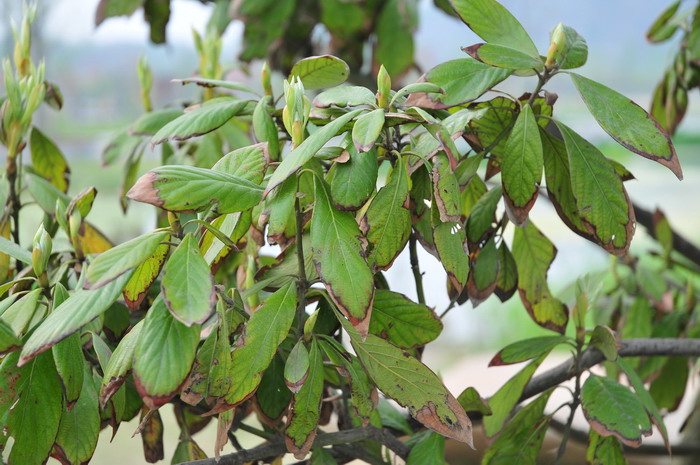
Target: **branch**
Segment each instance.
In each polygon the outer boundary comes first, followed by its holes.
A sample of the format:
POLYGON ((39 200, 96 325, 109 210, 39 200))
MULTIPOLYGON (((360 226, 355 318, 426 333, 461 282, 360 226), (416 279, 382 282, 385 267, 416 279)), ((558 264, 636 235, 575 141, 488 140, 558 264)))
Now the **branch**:
MULTIPOLYGON (((673 249, 696 264, 700 265, 700 249, 685 238, 672 229, 673 241, 672 239, 673 249)), ((633 204, 634 209, 637 222, 645 227, 653 238, 657 239, 656 237, 652 213, 636 204, 633 204)))
MULTIPOLYGON (((623 357, 642 356, 678 356, 687 357, 700 356, 700 339, 654 338, 645 339, 629 339, 618 342, 618 355, 623 357)), ((574 363, 573 358, 531 379, 525 388, 518 402, 520 402, 539 394, 575 376, 574 363)), ((582 355, 580 361, 580 371, 588 369, 605 360, 603 354, 595 348, 589 348, 582 355)))
MULTIPOLYGON (((384 445, 405 460, 411 449, 385 429, 369 426, 364 428, 358 428, 331 433, 322 433, 317 436, 312 447, 319 447, 333 445, 349 444, 365 440, 372 440, 384 445)), ((275 438, 274 440, 251 449, 221 456, 218 462, 213 458, 185 462, 180 465, 241 465, 251 462, 287 454, 287 449, 282 438, 275 438)))

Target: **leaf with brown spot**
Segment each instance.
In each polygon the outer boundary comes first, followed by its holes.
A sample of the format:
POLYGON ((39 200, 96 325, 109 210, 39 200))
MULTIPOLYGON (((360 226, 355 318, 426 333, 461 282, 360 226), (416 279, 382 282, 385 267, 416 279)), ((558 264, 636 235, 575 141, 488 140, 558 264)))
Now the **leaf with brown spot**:
POLYGON ((66 192, 68 188, 69 182, 70 169, 66 160, 59 148, 45 135, 37 127, 32 127, 29 139, 32 166, 36 173, 46 179, 61 192, 66 192))
POLYGON ((496 289, 500 266, 498 250, 496 249, 494 237, 481 248, 473 254, 470 263, 470 269, 469 278, 467 284, 467 292, 474 308, 487 299, 496 289))
MULTIPOLYGON (((126 304, 130 310, 137 310, 145 298, 148 292, 160 273, 170 249, 170 245, 166 244, 160 244, 156 249, 154 253, 136 268, 123 290, 123 296, 126 304)), ((168 235, 163 242, 170 240, 168 235)))
POLYGON ((439 152, 433 159, 433 169, 431 175, 433 186, 433 197, 440 215, 441 222, 459 222, 461 213, 461 194, 457 180, 451 167, 447 155, 443 152, 439 152))
POLYGON ((501 302, 505 302, 510 299, 517 289, 518 285, 518 281, 517 266, 512 254, 504 240, 498 248, 499 270, 496 287, 494 291, 501 302))
POLYGON ((163 422, 158 410, 149 411, 145 406, 141 411, 140 422, 141 420, 141 434, 144 456, 147 463, 155 463, 164 458, 163 431, 163 422))

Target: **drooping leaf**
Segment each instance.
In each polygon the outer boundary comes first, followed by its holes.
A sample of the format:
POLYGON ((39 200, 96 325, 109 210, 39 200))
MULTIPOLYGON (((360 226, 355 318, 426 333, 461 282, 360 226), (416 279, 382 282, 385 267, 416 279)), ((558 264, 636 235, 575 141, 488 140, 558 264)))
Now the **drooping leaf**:
POLYGON ((498 249, 499 265, 499 272, 497 280, 497 284, 494 292, 503 303, 509 300, 518 288, 518 281, 517 266, 513 256, 505 242, 502 242, 498 249))
POLYGON ((240 100, 227 97, 221 97, 209 101, 197 107, 188 109, 183 115, 173 120, 164 126, 152 137, 151 141, 152 145, 156 145, 168 140, 172 140, 181 141, 206 134, 217 129, 222 126, 232 118, 240 114, 246 109, 248 102, 244 100, 240 100))
POLYGON ((443 109, 463 104, 475 100, 491 88, 508 77, 513 71, 493 67, 470 58, 463 58, 445 62, 428 71, 421 79, 435 84, 444 90, 443 94, 430 94, 418 92, 410 95, 404 105, 436 109, 443 109))
POLYGON ((1 252, 15 259, 28 265, 32 265, 32 258, 31 253, 14 242, 9 240, 4 237, 0 237, 0 252, 1 252))
POLYGON ((539 53, 532 40, 518 20, 505 8, 495 0, 449 0, 456 13, 465 24, 484 40, 489 43, 512 48, 539 59, 539 53))
POLYGON ((0 315, 0 319, 11 329, 16 336, 21 338, 31 327, 31 324, 34 319, 35 311, 40 310, 39 301, 41 294, 41 289, 35 289, 26 294, 12 304, 0 315))
POLYGON ((527 339, 510 344, 496 354, 490 362, 488 366, 497 366, 518 363, 538 357, 545 353, 549 353, 553 348, 570 340, 570 338, 563 336, 542 336, 528 339, 527 339))
POLYGON ((492 437, 500 432, 503 428, 513 409, 517 404, 523 390, 536 370, 547 355, 548 351, 533 360, 502 386, 494 395, 489 398, 489 404, 492 411, 492 415, 484 417, 483 421, 485 433, 487 437, 492 437))
MULTIPOLYGON (((151 256, 147 258, 144 262, 137 266, 123 290, 123 295, 126 305, 132 310, 137 310, 145 298, 148 292, 160 273, 170 249, 170 244, 160 244, 155 250, 151 256)), ((170 240, 167 235, 163 242, 170 240)))
POLYGON ((413 302, 401 294, 387 290, 376 290, 373 305, 372 316, 369 329, 371 333, 386 339, 398 347, 409 349, 422 346, 436 338, 441 333, 443 325, 440 320, 430 308, 424 305, 413 302))
POLYGON ((454 222, 440 223, 433 228, 433 238, 441 263, 448 275, 453 285, 459 290, 467 283, 469 271, 469 258, 464 247, 466 236, 465 230, 460 223, 454 222))
POLYGON ((286 386, 294 393, 298 393, 308 377, 310 368, 310 358, 309 353, 303 341, 298 341, 290 353, 285 364, 284 375, 286 386))
MULTIPOLYGON (((64 394, 69 407, 73 405, 79 398, 81 391, 84 387, 84 373, 85 359, 83 354, 80 334, 75 333, 52 347, 52 353, 56 369, 62 385, 64 394)), ((90 382, 92 382, 92 378, 90 374, 90 382)))
POLYGON ((142 235, 109 250, 99 255, 92 261, 88 267, 85 289, 96 289, 108 284, 125 273, 140 265, 150 257, 157 249, 162 241, 166 241, 169 237, 169 232, 165 231, 157 231, 142 235))
POLYGON ((193 234, 187 234, 175 250, 165 265, 161 286, 164 302, 173 316, 187 326, 204 323, 210 315, 216 302, 215 282, 210 273, 209 266, 201 255, 193 234))
POLYGON ((225 155, 212 166, 212 170, 224 172, 252 182, 259 185, 262 181, 267 167, 268 151, 268 144, 264 143, 260 143, 235 150, 225 155))
POLYGON ((175 108, 167 108, 160 110, 146 113, 137 119, 129 128, 128 132, 130 135, 141 136, 153 136, 168 123, 183 115, 182 110, 175 108))
POLYGON ((447 155, 443 152, 438 152, 433 159, 433 168, 431 175, 433 186, 433 197, 441 222, 459 222, 461 213, 461 196, 458 181, 451 167, 447 155))
POLYGON ((622 445, 617 437, 613 436, 603 437, 594 430, 592 428, 589 434, 589 441, 586 453, 586 460, 589 465, 627 465, 627 461, 624 455, 622 445))
POLYGON ((152 409, 157 408, 166 403, 175 395, 187 376, 191 368, 199 341, 200 325, 186 326, 171 315, 162 298, 158 298, 151 307, 148 312, 134 350, 133 373, 137 388, 146 405, 152 409))
POLYGON ((373 67, 376 71, 382 64, 389 74, 395 76, 401 75, 413 64, 414 48, 413 32, 416 28, 418 22, 416 1, 388 0, 382 3, 382 7, 376 20, 375 31, 377 38, 373 56, 373 67), (393 44, 402 44, 399 48, 393 44))
POLYGON ((373 92, 365 87, 357 86, 339 86, 327 90, 317 95, 313 101, 314 106, 321 108, 326 108, 332 106, 344 107, 348 106, 371 105, 375 104, 376 98, 373 92))
POLYGON ((397 161, 388 183, 382 187, 372 201, 361 221, 361 228, 368 241, 368 256, 367 260, 371 268, 382 270, 387 269, 405 246, 409 238, 411 227, 411 213, 408 207, 409 199, 410 180, 407 173, 405 158, 399 158, 397 161))
POLYGON ((68 205, 71 199, 65 194, 59 190, 52 184, 42 177, 34 174, 30 172, 26 174, 27 182, 27 187, 30 193, 41 209, 50 215, 54 215, 57 201, 60 200, 63 204, 68 205))
POLYGON ((143 5, 144 0, 128 0, 124 1, 116 0, 100 0, 97 6, 95 16, 95 23, 97 27, 107 18, 117 16, 128 16, 134 13, 137 9, 143 5))
POLYGON ((323 359, 317 342, 313 340, 309 356, 309 366, 307 378, 300 390, 293 397, 290 412, 285 430, 285 441, 288 450, 298 459, 303 459, 309 452, 316 435, 320 412, 323 389, 323 359))
POLYGON ((617 255, 624 255, 629 247, 634 231, 634 211, 621 180, 612 166, 597 148, 563 124, 557 123, 565 143, 569 160, 572 193, 575 199, 579 214, 585 221, 586 228, 606 250, 617 255))
POLYGON ((615 361, 618 355, 617 346, 617 342, 613 331, 606 326, 597 325, 591 335, 590 345, 597 348, 605 357, 609 361, 615 361))
POLYGON ((540 57, 534 57, 517 49, 492 43, 480 43, 462 49, 473 58, 494 67, 514 70, 533 69, 539 72, 544 71, 544 63, 540 57))
POLYGON ((320 447, 312 449, 311 454, 310 465, 337 465, 337 462, 332 454, 327 450, 320 447))
POLYGON ((445 458, 445 438, 442 436, 431 431, 426 431, 411 438, 412 446, 405 465, 447 465, 445 458), (414 442, 412 441, 418 439, 414 442))
POLYGON ((100 404, 104 407, 110 399, 122 385, 126 379, 127 374, 131 370, 134 352, 144 325, 144 320, 140 320, 122 339, 110 358, 108 363, 104 370, 104 374, 101 386, 100 395, 100 404))
POLYGON ((42 176, 62 192, 67 192, 70 172, 68 164, 60 150, 50 139, 35 127, 33 127, 30 136, 30 149, 32 162, 32 166, 38 175, 42 176))
POLYGON ((378 172, 378 166, 376 154, 374 150, 364 153, 358 153, 354 146, 350 146, 347 150, 350 158, 346 163, 334 163, 330 176, 331 196, 336 207, 340 210, 348 210, 353 211, 361 208, 375 190, 378 172))
POLYGON ((632 447, 640 447, 642 440, 642 436, 648 436, 652 433, 650 418, 641 401, 630 389, 620 384, 611 378, 594 375, 590 375, 585 381, 581 391, 581 403, 583 412, 592 429, 604 437, 613 435, 620 439, 623 443, 632 447))
POLYGON ((503 160, 502 169, 502 180, 505 199, 515 223, 520 226, 527 220, 528 214, 537 199, 543 168, 543 151, 537 122, 530 106, 525 105, 517 118, 506 144, 506 154, 503 160))
POLYGON ((294 76, 299 78, 306 89, 310 90, 336 86, 342 84, 348 78, 350 70, 347 64, 339 58, 329 55, 309 57, 297 62, 292 68, 290 72, 290 77, 294 76))
POLYGON ((670 357, 664 365, 658 377, 651 383, 649 392, 654 400, 655 405, 659 408, 671 412, 675 411, 679 406, 685 394, 689 373, 688 360, 684 357, 670 357))
POLYGON ((15 334, 13 330, 4 320, 0 319, 0 354, 4 355, 10 352, 20 349, 22 344, 21 342, 15 334))
POLYGON ((679 179, 683 179, 682 170, 675 149, 667 132, 642 108, 626 97, 601 84, 571 72, 571 78, 591 113, 603 129, 621 145, 638 154, 655 161, 669 168, 679 179))
POLYGON ((172 82, 178 82, 184 85, 192 83, 205 88, 222 88, 244 92, 256 95, 256 93, 253 89, 246 85, 238 82, 228 81, 224 80, 208 79, 197 77, 189 77, 191 78, 179 79, 173 79, 172 82))
POLYGON ((262 143, 267 143, 270 159, 276 161, 279 159, 280 146, 278 129, 270 113, 273 108, 270 105, 272 100, 272 96, 265 96, 257 104, 253 113, 253 129, 257 140, 262 143))
POLYGON ((363 111, 358 109, 347 113, 330 122, 315 132, 301 143, 298 147, 290 152, 283 160, 271 177, 264 192, 264 196, 298 170, 307 162, 332 138, 348 123, 356 116, 363 111))
POLYGON ((294 282, 290 282, 267 298, 262 307, 253 313, 246 326, 242 345, 234 350, 230 377, 235 381, 224 399, 226 406, 235 406, 247 399, 254 393, 260 383, 264 372, 271 362, 276 352, 277 348, 287 336, 294 320, 296 308, 296 286, 294 282))
POLYGON ((677 19, 680 15, 676 16, 677 13, 681 4, 681 1, 675 1, 664 10, 657 18, 647 32, 646 37, 650 42, 655 43, 661 42, 669 39, 678 30, 680 25, 677 19))
POLYGON ((503 190, 501 187, 495 187, 481 196, 471 210, 466 225, 466 235, 470 244, 477 244, 485 239, 492 229, 498 204, 501 198, 503 190))
POLYGON ((287 389, 284 378, 284 361, 279 357, 275 357, 263 374, 258 388, 255 393, 254 399, 257 411, 261 413, 263 420, 269 424, 276 425, 280 420, 286 411, 291 399, 291 392, 287 389))
POLYGON ((141 434, 144 456, 147 463, 156 463, 164 458, 163 427, 163 422, 159 410, 151 410, 142 408, 140 418, 140 423, 143 423, 141 434))
POLYGON ((53 453, 62 463, 79 464, 87 463, 91 458, 97 445, 100 428, 100 417, 97 391, 91 374, 87 368, 80 367, 85 370, 82 378, 82 387, 79 398, 71 410, 63 414, 55 441, 53 453))
POLYGON ((361 116, 355 121, 352 132, 352 137, 354 145, 357 151, 361 153, 366 152, 372 149, 384 126, 385 120, 385 114, 383 109, 375 109, 361 116))
POLYGON ((468 387, 459 395, 457 399, 460 404, 465 410, 466 412, 475 411, 482 413, 485 416, 491 415, 492 411, 487 401, 480 396, 476 389, 472 387, 468 387))
POLYGON ((492 238, 482 247, 472 254, 470 264, 470 269, 469 278, 467 284, 467 290, 469 298, 474 308, 487 299, 496 289, 500 266, 498 251, 495 245, 495 239, 492 238))
POLYGON ((215 207, 218 213, 232 213, 249 209, 260 202, 263 188, 248 180, 215 170, 179 165, 165 165, 150 171, 140 178, 127 194, 130 199, 154 205, 165 210, 177 212, 196 212, 215 207))
POLYGON ((556 249, 549 239, 540 232, 531 220, 526 226, 515 229, 512 253, 516 263, 519 281, 518 286, 522 302, 533 319, 539 325, 557 332, 563 333, 568 321, 568 314, 567 307, 558 299, 551 294, 547 282, 547 272, 556 255, 556 249))
MULTIPOLYGON (((238 243, 248 231, 251 224, 251 213, 249 211, 223 215, 215 219, 211 224, 216 229, 228 239, 227 243, 238 243)), ((215 270, 223 259, 231 252, 231 248, 213 234, 208 228, 200 241, 200 251, 206 262, 215 270)))
POLYGON ((311 242, 314 260, 319 276, 336 304, 363 336, 367 334, 374 290, 373 277, 363 253, 360 230, 351 213, 336 210, 331 201, 329 187, 323 180, 315 179, 315 197, 316 201, 311 222, 311 242))

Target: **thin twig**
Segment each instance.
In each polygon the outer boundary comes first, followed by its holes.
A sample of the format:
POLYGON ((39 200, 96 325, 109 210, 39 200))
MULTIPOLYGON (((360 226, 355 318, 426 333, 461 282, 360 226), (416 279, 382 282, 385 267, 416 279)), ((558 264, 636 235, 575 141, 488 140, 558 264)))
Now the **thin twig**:
MULTIPOLYGON (((673 249, 696 264, 700 265, 700 249, 674 230, 672 230, 673 240, 672 238, 673 249)), ((633 203, 635 215, 637 222, 645 227, 648 231, 650 235, 656 239, 653 217, 653 213, 633 203)))
POLYGON ((570 411, 566 426, 563 432, 563 436, 559 446, 555 461, 555 465, 559 465, 564 456, 571 431, 576 411, 580 403, 581 383, 580 384, 582 369, 581 371, 580 362, 582 354, 582 342, 577 342, 576 351, 574 358, 575 386, 570 407, 570 411))
POLYGON ((414 278, 418 300, 419 303, 425 305, 425 298, 422 279, 422 275, 419 264, 417 252, 417 240, 415 234, 416 233, 412 233, 409 240, 410 263, 414 278))

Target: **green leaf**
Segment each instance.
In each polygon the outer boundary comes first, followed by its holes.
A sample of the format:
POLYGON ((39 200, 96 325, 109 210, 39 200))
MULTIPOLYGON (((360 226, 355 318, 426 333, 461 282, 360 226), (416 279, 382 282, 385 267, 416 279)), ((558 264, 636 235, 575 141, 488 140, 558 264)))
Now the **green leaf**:
POLYGON ((378 410, 382 424, 385 427, 391 428, 409 435, 413 435, 413 431, 405 415, 394 407, 391 402, 382 398, 378 404, 378 410))
POLYGON ((408 353, 384 340, 371 334, 363 341, 357 331, 341 318, 341 323, 350 337, 353 348, 369 375, 381 391, 400 405, 407 408, 410 414, 425 426, 443 435, 472 445, 472 428, 471 423, 464 410, 435 374, 426 366, 408 353))
POLYGON ((246 326, 243 344, 233 351, 232 367, 230 373, 231 379, 235 381, 224 400, 227 407, 238 405, 247 399, 254 393, 261 381, 263 374, 273 359, 278 347, 287 336, 294 320, 296 308, 296 286, 294 282, 290 282, 267 298, 263 305, 251 315, 246 326))
POLYGON ((310 90, 336 86, 345 82, 349 75, 350 70, 347 64, 339 58, 329 55, 323 55, 303 59, 297 62, 292 68, 290 73, 290 77, 295 76, 299 78, 306 89, 310 90))
POLYGON ((544 63, 540 57, 534 57, 517 49, 491 43, 480 43, 461 49, 473 58, 494 67, 515 70, 534 69, 540 72, 544 70, 544 63))
POLYGON ((323 358, 317 342, 313 340, 309 356, 309 367, 307 380, 300 389, 293 397, 290 413, 285 430, 285 441, 288 450, 299 460, 303 459, 309 452, 317 432, 317 426, 319 421, 324 380, 323 369, 323 358))
POLYGON ((488 90, 508 77, 513 71, 493 67, 470 58, 463 58, 445 62, 428 71, 421 79, 437 85, 444 90, 444 94, 430 94, 418 92, 410 95, 403 106, 415 106, 425 108, 442 109, 464 104, 478 98, 488 90))
POLYGON ((487 401, 480 396, 474 387, 468 387, 459 395, 457 399, 460 404, 465 410, 467 412, 474 411, 482 413, 482 415, 487 416, 492 414, 492 410, 487 401))
POLYGON ((581 391, 581 403, 583 412, 592 429, 604 436, 615 435, 625 444, 632 447, 640 447, 642 440, 642 436, 649 436, 652 432, 650 419, 648 414, 639 398, 626 387, 620 384, 611 378, 591 375, 585 381, 581 391))
POLYGON ((280 421, 288 406, 291 399, 291 393, 286 387, 284 379, 284 362, 279 356, 275 356, 270 364, 263 374, 258 388, 255 393, 255 399, 256 411, 259 412, 266 423, 275 425, 280 421))
POLYGON ((663 367, 657 378, 653 380, 650 386, 649 392, 653 399, 656 406, 669 412, 677 410, 685 394, 689 373, 688 360, 684 357, 669 357, 663 367))
POLYGON ((627 465, 627 461, 625 457, 623 449, 619 439, 614 436, 603 437, 595 431, 591 430, 589 436, 589 442, 586 453, 586 459, 588 464, 593 465, 627 465))
POLYGON ((495 293, 502 303, 510 299, 517 289, 518 283, 517 265, 512 254, 504 241, 501 244, 498 249, 499 263, 499 271, 495 293))
POLYGON ((269 151, 269 158, 275 161, 279 159, 279 153, 280 149, 278 129, 270 113, 272 98, 271 96, 265 96, 257 104, 253 113, 253 128, 256 139, 262 143, 267 142, 267 146, 269 151))
POLYGON ((669 135, 645 110, 626 97, 603 85, 571 72, 571 78, 591 113, 603 129, 620 144, 631 151, 657 162, 669 168, 679 179, 683 178, 681 166, 669 135))
POLYGON ((326 108, 332 106, 343 107, 365 105, 374 105, 376 101, 376 97, 372 91, 364 87, 358 86, 338 86, 322 92, 315 97, 313 101, 314 106, 321 108, 326 108))
POLYGON ((74 211, 80 212, 81 218, 85 218, 91 210, 98 190, 94 187, 88 187, 82 191, 72 199, 66 211, 67 216, 70 217, 74 211))
POLYGON ((379 69, 380 65, 384 66, 389 74, 395 76, 402 75, 414 62, 414 46, 413 33, 418 26, 417 2, 408 2, 400 0, 388 0, 381 3, 382 7, 376 19, 376 25, 374 30, 377 40, 374 49, 373 60, 374 70, 379 69))
POLYGON ((492 44, 513 48, 538 59, 539 54, 532 40, 518 20, 505 8, 495 0, 449 0, 456 13, 465 24, 484 40, 492 44))
POLYGON ((378 169, 376 151, 372 150, 365 153, 358 153, 354 146, 350 146, 347 150, 349 154, 349 160, 343 163, 334 163, 332 170, 329 174, 332 200, 337 209, 355 211, 364 205, 376 188, 378 169))
POLYGON ((384 126, 385 118, 384 109, 375 109, 361 116, 355 121, 352 132, 352 137, 354 145, 357 151, 361 153, 366 152, 372 149, 384 126))
POLYGON ((39 308, 39 300, 42 294, 40 289, 35 289, 26 294, 16 301, 5 311, 0 315, 0 319, 2 319, 19 338, 23 335, 30 329, 30 325, 34 318, 35 313, 39 308))
POLYGON ((441 223, 434 227, 433 234, 433 238, 441 263, 448 275, 453 285, 460 291, 467 282, 469 271, 469 259, 464 247, 466 236, 465 230, 460 223, 452 222, 441 223))
POLYGON ((490 297, 496 288, 500 264, 498 251, 495 245, 495 238, 490 238, 485 245, 471 254, 471 267, 467 284, 467 290, 469 298, 474 308, 490 297))
POLYGON ((679 21, 674 19, 674 17, 678 11, 681 4, 681 0, 674 2, 665 9, 656 19, 646 34, 648 40, 653 43, 661 42, 669 39, 679 29, 679 21))
POLYGON ((389 268, 407 243, 411 229, 411 213, 409 209, 409 198, 410 180, 407 173, 405 157, 400 157, 396 162, 389 181, 375 196, 360 223, 361 229, 368 241, 368 263, 373 270, 384 270, 389 268))
POLYGON ((301 168, 305 164, 332 138, 340 131, 356 116, 360 114, 363 110, 358 109, 349 112, 337 118, 316 131, 286 156, 271 177, 263 195, 264 197, 273 189, 279 185, 291 175, 301 168))
POLYGON ((461 208, 461 194, 458 182, 450 164, 448 157, 444 152, 438 152, 433 159, 433 165, 431 175, 433 186, 433 197, 441 222, 460 222, 461 208))
MULTIPOLYGON (((227 239, 227 243, 237 243, 247 233, 251 223, 251 216, 250 211, 223 215, 212 221, 211 226, 217 229, 227 239)), ((220 263, 231 251, 231 249, 208 229, 207 230, 200 241, 200 250, 205 261, 215 270, 220 263)))
POLYGON ((315 178, 315 205, 311 222, 311 242, 313 253, 313 259, 320 277, 333 300, 343 313, 363 336, 367 334, 369 323, 369 318, 374 289, 373 276, 367 263, 360 239, 361 235, 360 230, 351 213, 338 211, 333 207, 328 186, 323 180, 315 178))
POLYGON ((132 366, 133 356, 142 330, 144 325, 144 320, 141 320, 124 336, 110 358, 105 368, 100 393, 100 403, 103 408, 124 382, 132 366))
POLYGON ((222 88, 244 92, 256 95, 258 94, 253 89, 246 85, 241 83, 229 81, 212 79, 208 79, 197 77, 189 77, 191 78, 179 79, 173 79, 172 82, 178 82, 184 85, 192 83, 205 88, 222 88))
MULTIPOLYGON (((79 398, 81 391, 84 387, 83 379, 84 375, 85 360, 82 349, 81 334, 75 333, 52 347, 52 353, 57 372, 61 382, 66 400, 69 406, 72 406, 79 398)), ((92 381, 91 374, 88 378, 92 381)))
POLYGON ((32 265, 32 257, 31 253, 17 244, 3 237, 0 237, 0 252, 1 252, 10 256, 21 262, 22 262, 28 265, 32 265))
POLYGON ((171 463, 176 464, 198 460, 202 460, 207 458, 206 454, 196 442, 190 437, 181 437, 175 450, 171 463))
POLYGON ((71 410, 63 414, 55 441, 54 452, 63 463, 80 464, 89 462, 96 448, 100 429, 100 418, 97 391, 90 372, 85 366, 82 378, 82 387, 79 398, 71 410))
POLYGON ((212 166, 212 170, 219 171, 259 184, 262 182, 267 167, 268 151, 268 144, 261 143, 237 149, 225 155, 212 166))
POLYGON ((503 428, 513 409, 517 404, 523 390, 536 370, 549 352, 545 352, 527 365, 501 387, 494 395, 489 398, 489 404, 492 410, 492 415, 484 417, 483 421, 485 434, 489 438, 499 433, 503 428))
POLYGON ((150 412, 142 408, 140 417, 141 435, 144 457, 147 463, 155 463, 164 458, 163 429, 163 422, 158 410, 150 412))
POLYGON ((504 197, 516 224, 521 225, 527 220, 529 212, 537 198, 543 170, 543 150, 537 122, 530 106, 525 105, 516 120, 505 147, 506 155, 503 160, 502 171, 502 180, 504 191, 504 197))
POLYGON ((161 242, 168 240, 169 236, 169 231, 157 231, 142 235, 119 245, 97 256, 88 267, 86 282, 84 288, 89 289, 96 289, 105 285, 127 272, 140 265, 156 252, 161 242))
MULTIPOLYGON (((161 244, 154 250, 156 251, 135 269, 123 290, 123 295, 126 305, 132 310, 138 309, 147 295, 149 290, 159 275, 170 249, 170 244, 161 244)), ((166 236, 163 241, 168 241, 170 237, 166 236)))
POLYGON ((518 285, 522 302, 534 321, 541 326, 563 334, 568 320, 568 311, 566 306, 558 299, 551 294, 547 282, 547 272, 556 255, 556 249, 549 239, 540 232, 531 220, 525 227, 515 228, 513 244, 513 256, 516 262, 519 281, 518 285))
POLYGON ((151 144, 156 145, 168 140, 181 141, 206 134, 215 130, 222 126, 232 118, 240 114, 246 109, 248 102, 244 100, 240 100, 227 97, 221 97, 209 101, 193 108, 192 107, 181 116, 175 119, 161 128, 151 139, 151 144))
POLYGON ((478 244, 486 238, 492 230, 495 222, 495 215, 503 190, 499 185, 483 195, 481 197, 472 208, 467 220, 466 227, 466 235, 470 244, 478 244))
POLYGON ((388 340, 396 346, 407 349, 420 347, 437 338, 443 327, 442 323, 435 313, 427 306, 413 302, 404 295, 387 290, 377 289, 375 293, 373 304, 372 316, 369 329, 371 333, 388 340))
POLYGON ((445 459, 445 437, 430 431, 425 431, 421 436, 412 446, 405 465, 448 465, 445 459))
POLYGON ((141 137, 129 135, 127 131, 125 130, 116 134, 105 147, 101 155, 102 163, 104 166, 108 166, 120 159, 130 157, 137 152, 143 140, 141 137))
POLYGON ((45 179, 32 173, 27 173, 27 187, 32 196, 42 210, 50 215, 54 215, 57 201, 60 200, 64 205, 68 205, 71 200, 70 198, 45 179))
POLYGON ((176 108, 167 108, 161 110, 145 113, 140 117, 129 127, 128 132, 130 135, 139 136, 153 136, 167 124, 179 117, 183 115, 183 111, 176 108))
POLYGON ((97 27, 107 18, 117 16, 128 16, 134 13, 139 8, 142 6, 145 0, 101 0, 97 6, 95 16, 95 23, 97 27))
POLYGON ((187 326, 177 320, 171 315, 162 298, 157 298, 147 314, 134 351, 133 366, 133 374, 136 386, 145 404, 152 410, 165 404, 177 393, 179 388, 187 376, 192 366, 200 338, 200 325, 187 326))
POLYGON ((132 273, 128 272, 108 284, 98 289, 92 290, 81 289, 75 292, 65 301, 53 310, 31 335, 24 346, 19 363, 23 365, 40 353, 50 348, 84 326, 95 318, 103 313, 115 302, 132 273))
POLYGON ((222 172, 209 169, 177 165, 165 165, 157 168, 143 175, 129 191, 126 196, 137 201, 151 204, 163 209, 176 212, 196 212, 205 210, 211 207, 215 207, 218 213, 232 213, 249 209, 259 203, 262 193, 262 187, 245 179, 222 172))
POLYGON ((33 127, 30 136, 30 148, 32 165, 36 173, 46 179, 57 188, 60 192, 66 192, 68 188, 70 171, 68 164, 59 148, 45 135, 35 127, 33 127))
POLYGON ((312 449, 311 454, 310 465, 337 465, 337 462, 331 453, 325 449, 320 447, 312 449))
POLYGON ((425 93, 445 93, 438 85, 428 82, 415 82, 407 85, 397 91, 392 98, 390 102, 390 107, 398 103, 401 103, 401 99, 408 94, 420 92, 425 93))
POLYGON ((588 48, 585 39, 581 36, 572 28, 566 25, 562 25, 564 33, 565 41, 563 48, 564 49, 558 50, 555 61, 561 69, 571 69, 581 67, 586 63, 588 54, 588 48))
POLYGON ((21 341, 18 338, 13 330, 4 320, 0 319, 0 355, 4 355, 10 352, 20 349, 22 345, 21 341))
POLYGON ((209 266, 199 252, 199 248, 193 235, 187 234, 165 264, 161 287, 163 298, 168 309, 175 318, 187 326, 204 323, 209 317, 216 303, 215 282, 210 273, 209 266))
POLYGON ((310 364, 309 353, 303 341, 298 341, 290 353, 285 364, 284 375, 285 382, 288 388, 294 393, 298 393, 305 382, 309 374, 310 364))
POLYGON ((51 356, 44 353, 22 368, 23 374, 20 379, 18 389, 19 399, 10 412, 7 421, 6 426, 15 441, 9 455, 8 465, 40 465, 46 462, 56 437, 64 408, 60 383, 51 356))
POLYGON ((499 366, 523 362, 540 356, 551 351, 554 347, 572 340, 565 336, 541 336, 520 341, 510 344, 496 354, 490 362, 488 366, 499 366))
POLYGON ((597 148, 563 124, 557 123, 565 143, 569 160, 572 193, 575 198, 579 214, 585 220, 584 224, 588 230, 608 252, 618 255, 624 255, 628 249, 634 233, 634 215, 633 208, 622 183, 613 167, 597 148))
POLYGON ((592 346, 597 348, 605 357, 609 361, 614 361, 618 358, 617 343, 614 333, 611 329, 606 326, 597 325, 592 333, 589 344, 592 346))

